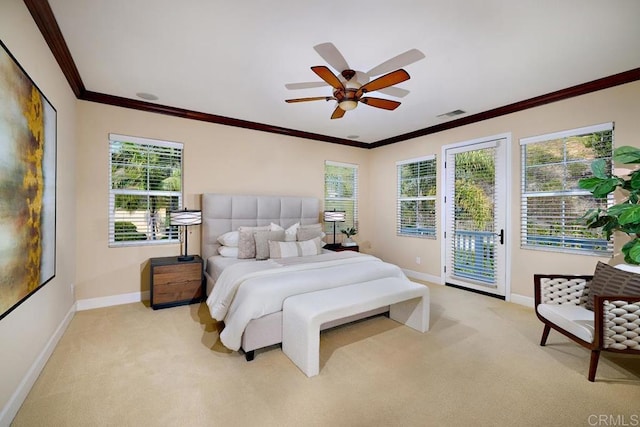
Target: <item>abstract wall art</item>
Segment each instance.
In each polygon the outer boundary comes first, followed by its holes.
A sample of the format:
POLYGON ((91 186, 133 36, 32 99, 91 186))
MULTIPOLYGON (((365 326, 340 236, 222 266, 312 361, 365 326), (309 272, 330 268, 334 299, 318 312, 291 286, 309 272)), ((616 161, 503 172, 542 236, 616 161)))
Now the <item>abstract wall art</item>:
POLYGON ((55 276, 56 252, 56 110, 10 53, 4 43, 0 40, 0 320, 41 288, 55 276))

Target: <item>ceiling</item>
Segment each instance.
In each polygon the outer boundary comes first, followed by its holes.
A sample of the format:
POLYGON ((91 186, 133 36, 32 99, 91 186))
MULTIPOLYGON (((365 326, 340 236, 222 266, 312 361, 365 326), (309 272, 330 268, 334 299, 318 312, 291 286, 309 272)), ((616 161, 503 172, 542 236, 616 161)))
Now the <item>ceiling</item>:
POLYGON ((318 1, 280 0, 276 2, 254 0, 234 1, 210 0, 48 0, 76 69, 88 99, 125 99, 138 106, 151 105, 161 110, 200 113, 202 117, 228 124, 279 132, 360 146, 381 145, 436 130, 511 111, 546 102, 601 88, 592 81, 627 72, 621 79, 604 79, 604 87, 640 79, 640 1, 636 0, 478 0, 318 1), (406 97, 398 98, 372 91, 369 95, 402 102, 396 110, 388 111, 361 104, 340 119, 330 120, 336 102, 321 101, 287 104, 284 99, 332 95, 331 86, 289 91, 284 84, 321 81, 309 67, 328 64, 313 48, 317 44, 332 42, 354 70, 366 71, 408 50, 419 49, 426 57, 405 67, 411 79, 396 86, 411 91, 406 97), (135 95, 142 92, 156 95, 159 99, 148 102, 135 95), (456 109, 466 112, 453 118, 441 115, 456 109), (580 85, 580 91, 565 90, 580 85))

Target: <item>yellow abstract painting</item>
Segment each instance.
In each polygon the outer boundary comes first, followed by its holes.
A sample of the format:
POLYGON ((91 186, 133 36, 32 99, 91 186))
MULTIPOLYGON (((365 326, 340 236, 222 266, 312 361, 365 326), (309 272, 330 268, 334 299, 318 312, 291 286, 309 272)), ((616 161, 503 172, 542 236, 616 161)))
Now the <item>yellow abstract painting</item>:
POLYGON ((42 286, 55 276, 56 125, 56 111, 39 89, 9 52, 4 44, 0 42, 0 222, 0 320, 42 286))

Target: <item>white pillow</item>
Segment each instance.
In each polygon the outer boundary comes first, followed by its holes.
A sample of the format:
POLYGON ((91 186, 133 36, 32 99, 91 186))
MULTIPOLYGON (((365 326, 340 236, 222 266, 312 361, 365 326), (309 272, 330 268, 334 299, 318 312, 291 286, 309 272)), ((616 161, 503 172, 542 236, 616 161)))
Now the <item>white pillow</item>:
POLYGON ((282 258, 317 255, 322 252, 322 242, 319 236, 315 238, 307 241, 287 242, 269 241, 269 246, 270 258, 282 258))
POLYGON ((300 223, 296 223, 286 229, 286 230, 281 226, 277 224, 271 222, 270 226, 270 230, 273 231, 279 231, 284 230, 285 232, 285 241, 289 242, 292 241, 296 241, 296 237, 298 228, 300 227, 300 223))
POLYGON ((225 233, 218 237, 217 240, 221 245, 231 247, 238 247, 239 239, 239 231, 231 231, 226 233, 225 233))
POLYGON ((222 246, 221 245, 218 249, 219 254, 223 257, 236 258, 238 257, 238 247, 222 246))

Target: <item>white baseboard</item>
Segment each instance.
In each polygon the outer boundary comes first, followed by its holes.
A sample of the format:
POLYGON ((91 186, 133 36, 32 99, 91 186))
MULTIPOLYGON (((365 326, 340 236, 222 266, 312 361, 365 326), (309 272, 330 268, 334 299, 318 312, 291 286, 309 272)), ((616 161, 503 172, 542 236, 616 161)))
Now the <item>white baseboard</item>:
POLYGON ((407 269, 402 269, 407 276, 407 277, 435 284, 442 284, 440 276, 436 276, 407 269))
POLYGON ((10 426, 11 422, 15 417, 17 413, 44 367, 49 358, 66 330, 76 311, 75 305, 73 305, 68 312, 54 333, 29 369, 17 388, 0 413, 0 426, 10 426))
POLYGON ((530 297, 511 293, 511 297, 510 302, 516 303, 525 306, 532 308, 533 308, 535 303, 533 297, 530 297))
MULTIPOLYGON (((403 269, 403 271, 407 276, 407 277, 436 284, 442 284, 440 277, 414 271, 407 269, 403 269)), ((522 295, 512 293, 510 296, 509 302, 518 304, 532 308, 534 307, 534 298, 522 295)))
POLYGON ((88 299, 78 300, 76 304, 78 311, 90 310, 91 309, 106 307, 125 304, 134 303, 150 299, 149 291, 145 291, 143 292, 136 292, 103 297, 92 298, 88 299))

